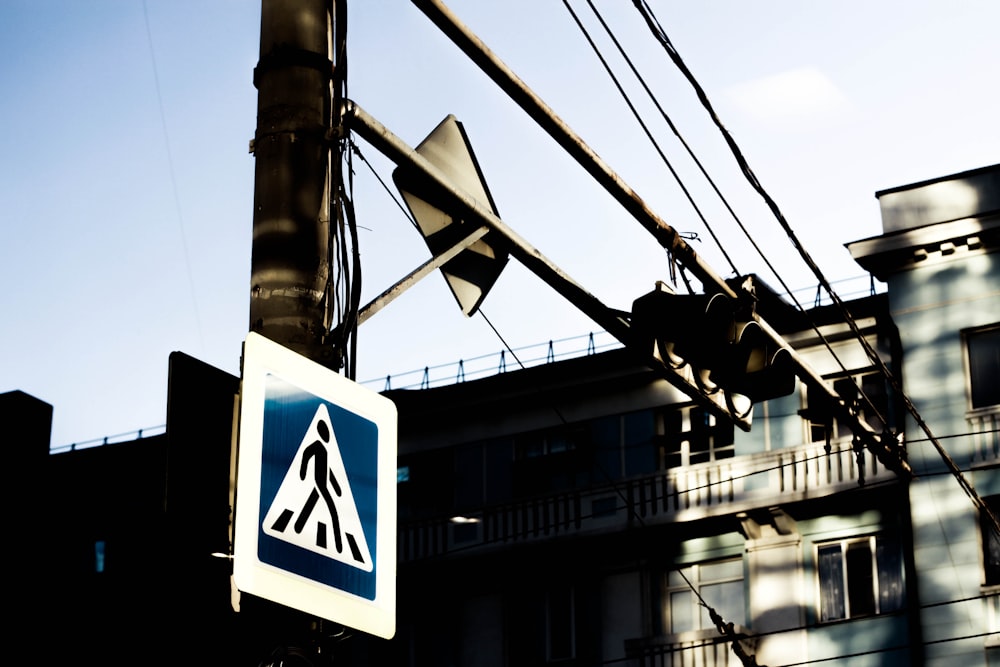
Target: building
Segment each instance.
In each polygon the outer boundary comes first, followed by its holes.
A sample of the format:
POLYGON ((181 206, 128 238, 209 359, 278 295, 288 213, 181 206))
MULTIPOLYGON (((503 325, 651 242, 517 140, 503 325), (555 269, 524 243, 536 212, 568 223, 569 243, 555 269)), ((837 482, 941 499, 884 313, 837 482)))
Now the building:
MULTIPOLYGON (((906 483, 865 450, 857 451, 843 423, 805 420, 799 413, 810 405, 804 388, 757 406, 750 433, 713 417, 622 349, 449 387, 391 394, 400 410, 400 500, 399 641, 412 657, 398 664, 496 665, 525 664, 727 665, 740 663, 701 600, 714 607, 760 664, 784 664, 890 647, 871 664, 912 664, 919 641, 918 611, 904 585, 913 578, 906 483), (863 561, 869 575, 862 581, 844 580, 844 570, 855 576, 863 561), (438 600, 437 614, 419 607, 438 600)), ((837 356, 825 349, 790 307, 763 316, 777 323, 814 368, 838 382, 857 382, 874 401, 870 411, 896 418, 898 407, 833 307, 814 309, 809 315, 837 356), (837 358, 850 370, 837 370, 837 358)), ((849 304, 866 337, 887 357, 899 347, 883 294, 849 304)))
POLYGON ((7 532, 11 564, 6 627, 11 657, 24 664, 57 665, 90 662, 112 665, 155 664, 256 665, 283 641, 296 641, 308 626, 290 610, 278 609, 264 601, 248 600, 245 615, 232 613, 229 560, 215 556, 229 552, 229 476, 234 402, 239 386, 239 379, 177 351, 170 356, 166 432, 132 440, 49 453, 52 406, 21 392, 0 393, 0 420, 14 426, 9 449, 14 452, 6 490, 14 521, 7 532))
POLYGON ((891 313, 901 333, 905 389, 928 428, 909 417, 906 422, 907 449, 918 478, 909 489, 913 529, 913 555, 918 574, 920 613, 927 664, 984 664, 983 650, 986 645, 992 664, 1000 664, 1000 537, 951 471, 957 470, 996 515, 1000 505, 998 414, 1000 410, 1000 196, 1000 164, 988 167, 877 193, 883 218, 883 236, 848 244, 853 257, 873 275, 887 284, 891 313))
POLYGON ((846 303, 848 313, 896 380, 890 384, 854 336, 840 307, 824 306, 800 315, 772 299, 761 301, 761 312, 815 370, 847 396, 859 389, 858 409, 874 428, 899 437, 917 476, 912 480, 882 466, 802 383, 792 394, 757 404, 750 433, 718 421, 620 350, 439 389, 390 393, 400 409, 400 617, 398 665, 609 664, 671 666, 741 664, 731 639, 760 664, 903 665, 996 664, 1000 641, 997 582, 1000 539, 979 503, 998 508, 1000 321, 997 227, 1000 223, 1000 167, 995 166, 876 193, 883 211, 884 235, 847 245, 859 264, 887 286, 885 292, 846 303), (722 634, 707 605, 733 626, 731 635, 722 634))
MULTIPOLYGON (((529 665, 672 667, 739 665, 939 665, 959 659, 967 666, 1000 664, 1000 537, 978 503, 1000 510, 999 440, 1000 382, 1000 165, 877 193, 882 208, 884 234, 847 245, 859 264, 887 286, 884 292, 799 312, 757 279, 758 311, 874 431, 905 446, 915 478, 902 474, 869 451, 820 394, 795 381, 786 393, 755 404, 749 432, 716 418, 621 348, 434 389, 386 391, 399 408, 398 633, 388 641, 362 635, 335 644, 334 663, 421 666, 499 667, 529 665), (889 383, 856 334, 861 336, 898 381, 889 383)), ((23 594, 28 622, 66 639, 51 647, 66 661, 83 652, 117 662, 109 650, 140 645, 144 655, 214 664, 263 664, 332 634, 293 612, 247 598, 239 615, 230 609, 227 561, 210 555, 227 547, 229 517, 229 429, 238 380, 178 353, 171 357, 167 432, 161 437, 38 457, 52 408, 19 393, 0 396, 0 414, 33 414, 39 425, 23 465, 45 483, 46 497, 28 502, 42 517, 61 516, 64 526, 35 536, 48 558, 25 558, 23 568, 44 583, 45 607, 34 590, 23 594)))

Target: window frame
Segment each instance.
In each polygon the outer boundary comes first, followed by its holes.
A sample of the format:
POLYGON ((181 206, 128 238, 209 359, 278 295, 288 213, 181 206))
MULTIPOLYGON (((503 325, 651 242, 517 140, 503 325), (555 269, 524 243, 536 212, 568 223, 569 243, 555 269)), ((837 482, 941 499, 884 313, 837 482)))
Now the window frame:
MULTIPOLYGON (((982 558, 983 570, 983 588, 1000 588, 1000 537, 992 529, 992 525, 986 512, 980 510, 980 527, 981 545, 980 554, 982 558)), ((1000 516, 1000 495, 983 497, 983 500, 996 516, 1000 516)))
POLYGON ((898 612, 905 608, 907 599, 905 568, 902 548, 898 537, 888 533, 875 533, 866 535, 854 535, 836 539, 829 539, 818 541, 813 544, 813 552, 815 579, 815 612, 817 622, 821 624, 835 623, 875 617, 898 612), (852 569, 848 561, 851 545, 867 544, 870 561, 872 611, 853 613, 851 607, 852 594, 850 576, 852 569), (824 618, 824 574, 821 568, 820 550, 835 545, 839 547, 840 593, 843 616, 824 618), (882 585, 891 586, 893 582, 884 582, 879 579, 884 569, 879 561, 879 546, 891 550, 891 556, 896 559, 896 582, 900 588, 897 601, 887 609, 883 609, 883 594, 891 595, 882 585))
POLYGON ((698 465, 715 463, 735 458, 735 433, 732 423, 721 420, 705 408, 695 405, 687 405, 682 407, 672 406, 659 412, 657 419, 656 430, 661 440, 660 453, 662 471, 698 465), (679 424, 671 424, 672 419, 679 416, 679 424))
MULTIPOLYGON (((877 431, 882 431, 886 426, 882 420, 892 421, 892 413, 888 388, 882 375, 874 366, 823 378, 833 383, 834 390, 839 394, 854 394, 860 398, 860 393, 865 391, 872 402, 872 407, 862 400, 858 406, 859 418, 877 431)), ((832 408, 826 405, 827 399, 826 393, 805 385, 800 395, 802 404, 799 414, 803 416, 804 442, 808 443, 825 442, 845 442, 850 440, 854 435, 849 425, 832 413, 832 408), (822 420, 824 416, 829 418, 829 424, 824 424, 822 420), (829 435, 825 432, 828 425, 830 429, 829 435)))
POLYGON ((728 623, 732 623, 737 627, 745 627, 747 622, 747 606, 748 598, 746 565, 742 555, 738 555, 684 564, 667 569, 662 575, 662 593, 659 600, 662 632, 669 637, 709 631, 715 632, 716 628, 709 620, 706 624, 707 610, 699 604, 698 595, 704 595, 702 589, 710 586, 740 582, 742 594, 742 612, 739 618, 723 618, 728 623), (695 626, 687 629, 676 629, 673 611, 672 596, 677 593, 691 593, 690 618, 695 626), (706 567, 739 563, 739 575, 726 576, 702 579, 702 570, 706 567), (679 572, 683 574, 683 582, 671 586, 670 575, 679 572))
MULTIPOLYGON (((977 405, 976 397, 977 393, 974 383, 972 349, 971 342, 978 337, 993 336, 1000 336, 1000 323, 994 323, 988 325, 966 329, 961 331, 963 361, 965 374, 966 396, 966 401, 968 412, 973 414, 995 412, 1000 411, 1000 386, 992 386, 988 393, 998 394, 996 403, 977 405)), ((993 385, 1000 385, 1000 379, 995 379, 993 385)), ((1000 374, 989 376, 1000 378, 1000 374)), ((1000 340, 994 342, 1000 344, 1000 340)))
POLYGON ((575 660, 577 656, 576 608, 576 587, 570 583, 558 583, 546 589, 545 594, 545 657, 547 663, 557 663, 575 660), (563 647, 568 650, 568 654, 557 653, 556 639, 557 631, 557 626, 565 626, 559 634, 568 634, 561 640, 569 645, 563 647))
POLYGON ((586 486, 590 483, 593 472, 591 462, 593 458, 593 449, 587 422, 572 422, 553 427, 518 433, 513 439, 513 458, 511 470, 512 497, 516 499, 548 493, 565 491, 586 486))

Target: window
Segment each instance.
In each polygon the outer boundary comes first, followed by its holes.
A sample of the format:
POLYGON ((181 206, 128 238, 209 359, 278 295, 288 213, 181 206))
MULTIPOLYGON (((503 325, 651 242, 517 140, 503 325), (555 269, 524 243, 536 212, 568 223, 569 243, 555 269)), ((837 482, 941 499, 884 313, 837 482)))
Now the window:
POLYGON ((575 658, 575 629, 574 592, 572 586, 565 584, 554 586, 547 591, 546 602, 546 657, 549 662, 575 658))
POLYGON ((666 577, 666 589, 662 600, 665 632, 669 635, 698 630, 708 630, 716 628, 707 609, 701 605, 698 595, 721 615, 725 622, 745 626, 746 620, 743 561, 741 557, 695 564, 668 573, 666 577))
POLYGON ((681 409, 672 409, 663 412, 664 467, 671 468, 699 464, 733 457, 735 453, 732 422, 718 419, 707 410, 699 406, 681 409))
POLYGON ((893 612, 901 609, 904 603, 902 559, 898 540, 882 535, 877 535, 822 543, 817 546, 817 559, 819 579, 819 616, 821 622, 863 617, 893 612))
POLYGON ((95 572, 100 573, 105 572, 106 552, 106 542, 103 540, 97 540, 94 544, 94 554, 95 558, 94 563, 95 572))
MULTIPOLYGON (((859 417, 876 431, 882 431, 886 426, 885 420, 892 426, 892 416, 889 411, 889 402, 886 381, 880 373, 866 373, 837 378, 833 384, 833 389, 838 395, 856 400, 859 417)), ((853 434, 851 425, 834 415, 826 392, 817 389, 810 385, 806 393, 806 407, 798 413, 807 419, 809 427, 809 437, 811 442, 840 441, 850 438, 853 434)))
MULTIPOLYGON (((981 519, 984 571, 984 585, 989 586, 1000 586, 1000 535, 986 512, 981 512, 981 519)), ((983 499, 995 516, 1000 516, 1000 496, 991 496, 983 499)))
POLYGON ((1000 405, 1000 326, 995 325, 988 328, 964 333, 966 346, 971 408, 976 409, 1000 405))
POLYGON ((586 653, 588 637, 598 636, 596 632, 586 626, 586 618, 595 618, 595 609, 586 592, 569 580, 556 577, 532 578, 529 573, 524 581, 505 587, 505 631, 509 656, 505 664, 518 665, 573 664, 584 657, 581 653, 586 653))
POLYGON ((589 440, 593 448, 592 479, 603 481, 619 479, 624 476, 633 476, 655 472, 658 464, 656 441, 656 418, 653 410, 646 409, 632 412, 601 417, 586 422, 589 440))
POLYGON ((622 442, 624 449, 625 474, 631 476, 655 472, 658 463, 654 437, 656 424, 654 412, 650 410, 644 410, 626 414, 621 417, 622 442))
POLYGON ((452 450, 441 449, 400 457, 397 467, 397 480, 399 516, 402 521, 450 513, 452 509, 453 466, 454 466, 452 450))
POLYGON ((513 485, 515 496, 521 496, 563 491, 584 486, 590 482, 593 448, 589 432, 585 424, 569 424, 558 428, 521 434, 514 439, 513 485))

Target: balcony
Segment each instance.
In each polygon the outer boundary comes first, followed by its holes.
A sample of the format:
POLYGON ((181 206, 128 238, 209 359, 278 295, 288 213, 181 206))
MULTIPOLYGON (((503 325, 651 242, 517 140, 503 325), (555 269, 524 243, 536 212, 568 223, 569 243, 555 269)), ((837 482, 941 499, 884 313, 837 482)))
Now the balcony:
POLYGON ((972 411, 966 414, 966 420, 968 424, 968 431, 971 435, 973 451, 971 463, 975 466, 986 466, 1000 464, 1000 406, 993 406, 989 408, 972 411))
POLYGON ((986 629, 987 636, 985 644, 987 648, 1000 648, 1000 586, 983 587, 983 597, 985 609, 986 629))
MULTIPOLYGON (((742 663, 732 649, 732 642, 714 630, 709 631, 689 632, 682 636, 657 637, 628 640, 626 644, 626 654, 630 660, 629 664, 635 664, 639 667, 739 667, 742 663)), ((752 642, 744 630, 737 630, 736 636, 743 644, 743 649, 752 651, 754 647, 746 645, 752 642)))
POLYGON ((862 469, 850 442, 834 443, 829 453, 818 443, 679 468, 609 484, 536 497, 502 505, 486 507, 459 521, 445 517, 399 524, 399 561, 406 562, 458 553, 480 553, 510 545, 570 535, 610 533, 630 527, 690 521, 827 496, 857 487, 861 478, 867 485, 894 480, 896 474, 884 468, 867 449, 861 453, 862 469))

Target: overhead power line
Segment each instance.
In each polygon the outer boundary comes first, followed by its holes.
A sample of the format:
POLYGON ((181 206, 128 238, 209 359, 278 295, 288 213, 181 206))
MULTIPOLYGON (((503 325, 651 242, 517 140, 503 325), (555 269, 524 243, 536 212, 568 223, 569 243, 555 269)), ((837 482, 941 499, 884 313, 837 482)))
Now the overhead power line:
POLYGON ((145 0, 142 5, 148 43, 159 112, 163 134, 167 163, 181 244, 192 302, 196 328, 202 349, 206 347, 192 266, 185 230, 184 222, 171 147, 171 143, 165 113, 152 34, 147 5, 145 0))
POLYGON ((698 97, 724 138, 746 178, 764 200, 800 255, 839 310, 865 352, 898 394, 910 414, 935 448, 943 461, 976 508, 987 516, 996 529, 1000 532, 1000 519, 983 500, 972 485, 965 477, 958 466, 934 435, 894 375, 861 332, 857 323, 820 269, 802 245, 777 205, 756 177, 735 141, 717 115, 706 93, 684 62, 644 0, 633 0, 633 4, 642 16, 649 28, 668 54, 670 58, 693 87, 698 97))
MULTIPOLYGON (((601 62, 628 107, 649 141, 674 178, 683 193, 699 218, 712 237, 734 274, 741 275, 739 271, 712 227, 698 206, 690 192, 648 128, 620 82, 611 69, 609 64, 583 24, 567 0, 563 0, 563 4, 601 62)), ((590 6, 621 53, 631 65, 630 61, 619 43, 592 4, 590 6)), ((666 115, 653 97, 654 102, 666 119, 666 115)), ((641 79, 633 66, 632 71, 641 79)), ((673 125, 668 119, 667 121, 673 129, 673 125)), ((679 134, 675 129, 675 133, 679 138, 679 134)), ((650 89, 646 88, 648 94, 650 89)))
MULTIPOLYGON (((773 265, 718 187, 670 117, 666 112, 601 14, 591 0, 587 0, 588 5, 644 90, 649 98, 718 197, 747 240, 786 292, 798 310, 806 316, 815 332, 833 358, 843 371, 848 370, 836 351, 802 305, 795 297, 791 289, 773 265)), ((684 192, 695 211, 706 227, 735 274, 740 274, 721 242, 703 215, 671 164, 667 159, 616 77, 594 41, 590 37, 585 28, 566 0, 562 0, 618 89, 649 140, 660 155, 684 192)), ((865 403, 868 413, 876 416, 888 430, 888 418, 880 413, 875 405, 860 386, 854 385, 860 402, 865 403)))
MULTIPOLYGON (((866 423, 860 421, 853 403, 846 401, 823 380, 783 339, 766 321, 754 312, 754 297, 746 288, 733 285, 720 277, 676 231, 659 216, 560 118, 439 0, 412 0, 444 33, 573 158, 641 225, 712 293, 717 293, 745 307, 759 326, 764 337, 783 347, 788 352, 797 375, 826 395, 831 409, 851 425, 861 444, 874 452, 885 465, 908 478, 912 473, 895 438, 875 431, 866 423)), ((411 149, 403 150, 395 145, 396 138, 386 136, 387 131, 359 110, 355 115, 358 126, 367 132, 366 138, 408 165, 432 175, 435 171, 414 157, 411 149)), ((727 415, 745 429, 748 425, 715 395, 694 388, 694 384, 675 370, 665 369, 665 376, 698 400, 710 405, 721 414, 727 415)), ((461 205, 468 208, 485 225, 494 229, 502 229, 502 222, 478 211, 476 202, 461 192, 451 191, 461 205)), ((608 319, 605 306, 600 304, 594 313, 581 308, 603 326, 608 319)), ((630 338, 631 329, 611 321, 612 328, 630 338)), ((439 186, 448 191, 448 182, 438 181, 439 186)))

